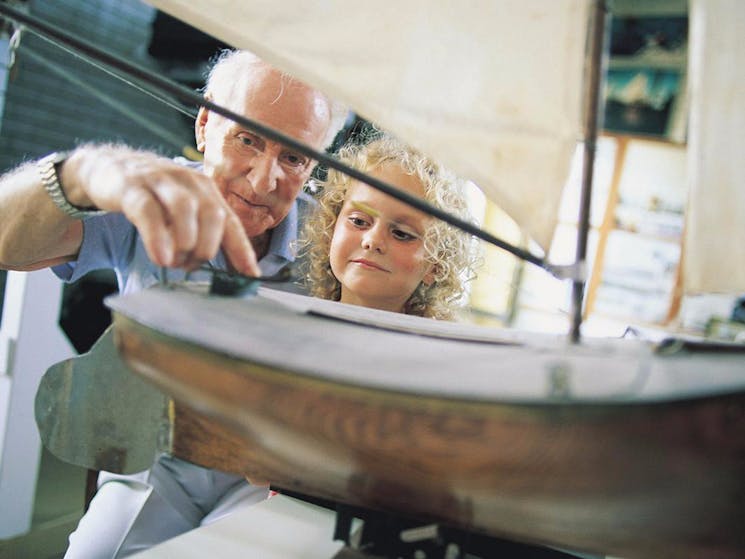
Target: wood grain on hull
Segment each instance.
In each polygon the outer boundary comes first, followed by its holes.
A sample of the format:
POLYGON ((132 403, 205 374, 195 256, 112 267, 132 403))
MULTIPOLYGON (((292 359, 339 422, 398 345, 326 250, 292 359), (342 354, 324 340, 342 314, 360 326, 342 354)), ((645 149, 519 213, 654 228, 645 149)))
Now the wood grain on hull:
POLYGON ((502 537, 631 557, 677 557, 681 556, 736 557, 745 551, 743 530, 745 483, 745 394, 734 394, 670 402, 606 405, 521 405, 413 395, 307 377, 229 357, 172 338, 115 313, 116 340, 122 356, 132 368, 186 405, 184 416, 199 429, 179 430, 176 416, 174 454, 208 466, 245 473, 306 494, 380 509, 416 514, 502 537), (219 435, 228 451, 196 449, 201 443, 219 443, 219 435), (188 440, 184 432, 201 433, 188 440))

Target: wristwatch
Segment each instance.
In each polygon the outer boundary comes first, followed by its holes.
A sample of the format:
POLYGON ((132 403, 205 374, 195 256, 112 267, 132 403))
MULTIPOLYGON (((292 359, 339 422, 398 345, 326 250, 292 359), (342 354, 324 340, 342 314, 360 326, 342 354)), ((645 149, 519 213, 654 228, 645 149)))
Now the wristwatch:
POLYGON ((66 160, 71 153, 62 151, 51 153, 40 160, 37 165, 41 176, 41 181, 44 186, 47 193, 58 208, 67 215, 76 219, 83 219, 97 215, 105 214, 106 212, 93 207, 85 208, 72 205, 67 199, 62 189, 58 172, 58 166, 66 160))

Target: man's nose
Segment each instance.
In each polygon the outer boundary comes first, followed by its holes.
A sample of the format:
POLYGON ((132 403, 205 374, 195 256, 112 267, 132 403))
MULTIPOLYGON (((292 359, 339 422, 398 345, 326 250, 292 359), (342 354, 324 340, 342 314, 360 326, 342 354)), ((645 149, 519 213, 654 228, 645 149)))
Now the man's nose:
POLYGON ((257 151, 255 155, 251 159, 248 171, 246 175, 252 186, 255 191, 260 194, 266 194, 275 190, 283 172, 276 157, 270 154, 257 151))
POLYGON ((377 223, 365 231, 362 240, 362 245, 364 249, 369 250, 376 251, 380 253, 384 253, 386 249, 385 232, 384 228, 381 223, 377 223))

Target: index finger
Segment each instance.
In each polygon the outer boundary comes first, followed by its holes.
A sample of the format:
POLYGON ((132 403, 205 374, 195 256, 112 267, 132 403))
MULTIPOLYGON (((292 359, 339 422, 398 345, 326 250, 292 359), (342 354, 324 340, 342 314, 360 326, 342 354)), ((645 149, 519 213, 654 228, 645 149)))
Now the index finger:
POLYGON ((235 270, 241 274, 256 277, 260 276, 261 272, 257 262, 256 255, 252 245, 240 221, 231 209, 226 207, 227 215, 223 234, 222 245, 223 251, 225 256, 235 270))

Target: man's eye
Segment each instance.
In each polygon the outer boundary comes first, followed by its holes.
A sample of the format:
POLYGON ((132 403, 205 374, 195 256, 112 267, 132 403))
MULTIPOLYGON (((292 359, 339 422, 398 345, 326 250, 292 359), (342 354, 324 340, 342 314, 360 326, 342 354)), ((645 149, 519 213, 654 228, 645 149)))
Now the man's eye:
POLYGON ((308 161, 308 158, 300 154, 294 153, 285 153, 282 158, 283 162, 293 167, 305 167, 308 161))
POLYGON ((249 134, 243 133, 238 136, 241 142, 245 145, 251 147, 257 148, 259 145, 258 139, 254 136, 249 134))

